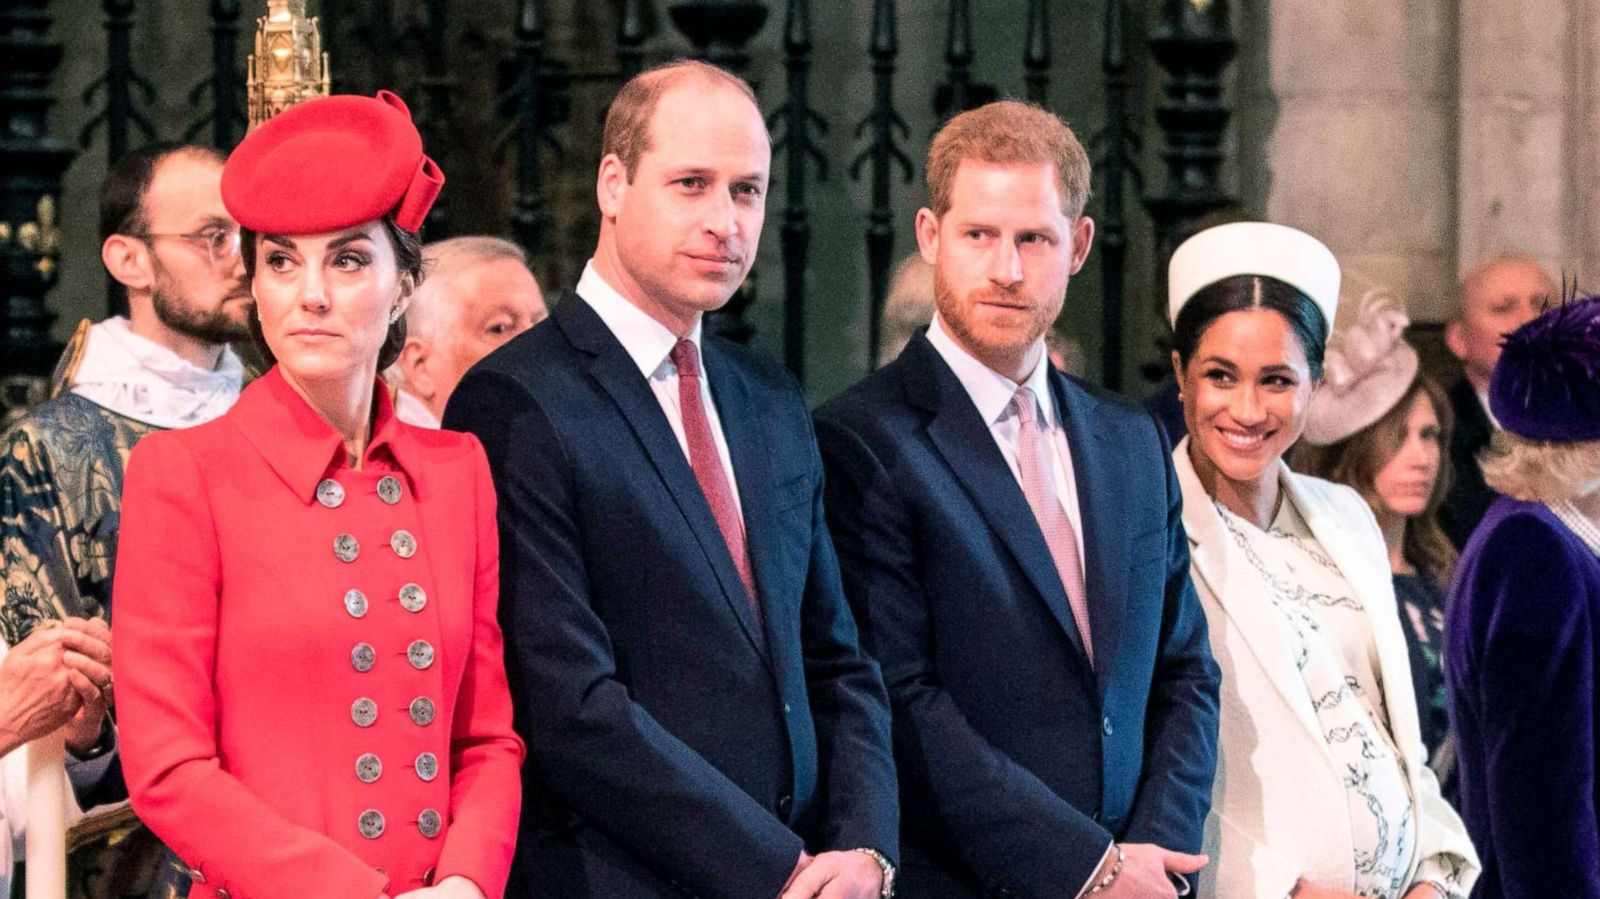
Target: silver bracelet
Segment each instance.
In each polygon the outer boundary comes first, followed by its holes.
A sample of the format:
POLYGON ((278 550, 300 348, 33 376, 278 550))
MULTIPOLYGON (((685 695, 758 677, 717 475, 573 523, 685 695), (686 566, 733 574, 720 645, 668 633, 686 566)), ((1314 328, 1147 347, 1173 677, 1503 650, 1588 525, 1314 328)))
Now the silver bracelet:
POLYGON ((892 899, 895 887, 896 869, 883 854, 873 848, 860 847, 852 850, 866 855, 873 859, 879 866, 882 877, 879 899, 892 899))
POLYGON ((1116 860, 1107 875, 1088 889, 1085 895, 1092 895, 1101 892, 1110 887, 1115 880, 1120 874, 1123 868, 1125 860, 1124 852, 1119 845, 1113 844, 1113 848, 1116 854, 1116 860))

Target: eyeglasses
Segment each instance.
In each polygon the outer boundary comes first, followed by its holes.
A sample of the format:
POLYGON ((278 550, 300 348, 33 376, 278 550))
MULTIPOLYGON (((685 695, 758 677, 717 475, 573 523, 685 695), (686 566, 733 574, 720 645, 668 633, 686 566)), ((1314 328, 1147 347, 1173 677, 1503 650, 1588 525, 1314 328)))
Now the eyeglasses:
POLYGON ((240 255, 241 238, 239 228, 235 226, 229 227, 217 225, 211 225, 193 233, 130 233, 129 236, 148 241, 163 238, 180 239, 205 247, 209 260, 214 267, 231 267, 240 255))

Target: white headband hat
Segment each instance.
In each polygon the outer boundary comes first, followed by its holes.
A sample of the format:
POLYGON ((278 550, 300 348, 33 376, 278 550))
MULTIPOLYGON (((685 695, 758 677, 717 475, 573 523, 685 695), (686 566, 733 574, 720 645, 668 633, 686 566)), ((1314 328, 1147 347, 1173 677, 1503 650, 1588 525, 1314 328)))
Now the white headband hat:
POLYGON ((1183 307, 1200 290, 1215 282, 1237 275, 1268 276, 1284 282, 1303 292, 1319 307, 1330 330, 1336 318, 1341 270, 1332 252, 1316 238, 1294 228, 1263 222, 1241 222, 1215 226, 1190 237, 1173 253, 1169 266, 1169 320, 1174 326, 1183 307))

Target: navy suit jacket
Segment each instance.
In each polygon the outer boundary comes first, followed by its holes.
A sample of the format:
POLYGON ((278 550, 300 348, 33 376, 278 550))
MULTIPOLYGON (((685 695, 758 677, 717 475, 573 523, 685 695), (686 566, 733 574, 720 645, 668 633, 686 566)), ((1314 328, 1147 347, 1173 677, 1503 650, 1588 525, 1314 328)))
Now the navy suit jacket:
POLYGON ((468 372, 449 403, 443 424, 477 434, 488 453, 499 499, 503 625, 518 729, 528 744, 523 817, 508 896, 572 899, 693 895, 734 899, 774 899, 802 852, 869 847, 897 857, 897 808, 887 700, 877 667, 859 648, 822 509, 822 468, 803 395, 788 374, 728 343, 707 336, 701 350, 736 475, 761 609, 756 616, 696 478, 647 380, 591 307, 569 291, 550 319, 508 343, 468 372))
POLYGON ((1087 592, 1096 658, 1091 670, 1048 547, 1022 492, 968 393, 924 335, 917 335, 898 359, 818 410, 817 426, 828 474, 827 505, 849 595, 862 626, 863 643, 880 663, 890 692, 904 815, 902 880, 907 896, 1072 897, 1084 886, 1113 838, 1195 853, 1200 847, 1216 761, 1219 671, 1210 654, 1204 615, 1191 585, 1180 492, 1166 446, 1151 416, 1137 406, 1052 372, 1052 398, 1063 414, 1083 520, 1087 592))
POLYGON ((1460 811, 1484 866, 1474 896, 1484 899, 1560 896, 1564 899, 1600 899, 1600 717, 1596 713, 1600 666, 1600 559, 1546 507, 1502 497, 1491 506, 1461 557, 1446 635, 1446 673, 1452 724, 1458 734, 1460 811))

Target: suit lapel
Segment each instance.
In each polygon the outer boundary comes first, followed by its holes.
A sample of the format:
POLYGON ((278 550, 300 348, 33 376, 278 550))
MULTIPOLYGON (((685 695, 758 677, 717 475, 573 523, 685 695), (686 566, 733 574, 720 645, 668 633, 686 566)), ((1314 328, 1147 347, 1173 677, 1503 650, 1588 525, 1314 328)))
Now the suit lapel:
MULTIPOLYGON (((778 525, 774 477, 772 473, 770 434, 763 425, 761 408, 752 396, 752 387, 733 359, 710 339, 704 339, 702 356, 733 466, 743 514, 747 547, 768 633, 791 617, 778 605, 795 592, 781 581, 781 547, 786 535, 778 525)), ((790 641, 779 639, 776 645, 787 646, 790 641)), ((765 643, 773 649, 774 640, 765 643)))
POLYGON ((1095 653, 1094 667, 1102 700, 1111 678, 1127 603, 1129 538, 1124 492, 1129 483, 1124 454, 1118 451, 1113 434, 1103 425, 1095 427, 1095 399, 1052 369, 1051 387, 1068 442, 1083 533, 1086 598, 1095 653))
POLYGON ((650 386, 626 351, 586 302, 569 290, 552 315, 576 348, 590 354, 589 373, 614 402, 645 451, 659 477, 695 537, 722 590, 722 595, 758 654, 770 665, 750 605, 726 544, 673 429, 650 386))
POLYGON ((921 404, 936 413, 928 428, 929 437, 992 529, 1003 542, 1042 601, 1082 657, 1083 643, 1066 604, 1065 591, 1034 515, 989 430, 962 384, 921 334, 908 347, 909 361, 922 370, 912 372, 912 385, 929 385, 932 393, 923 395, 921 404))

